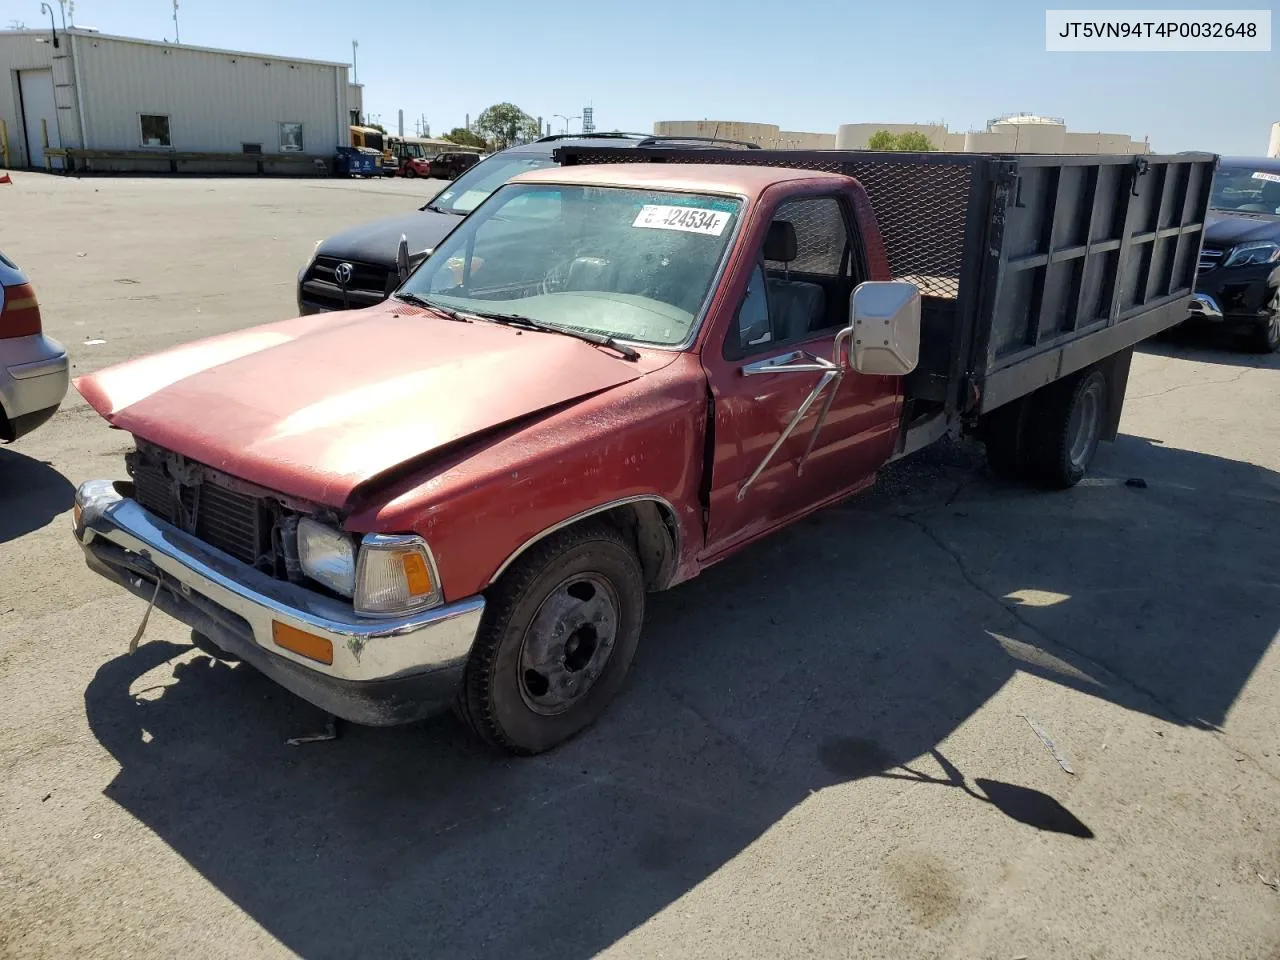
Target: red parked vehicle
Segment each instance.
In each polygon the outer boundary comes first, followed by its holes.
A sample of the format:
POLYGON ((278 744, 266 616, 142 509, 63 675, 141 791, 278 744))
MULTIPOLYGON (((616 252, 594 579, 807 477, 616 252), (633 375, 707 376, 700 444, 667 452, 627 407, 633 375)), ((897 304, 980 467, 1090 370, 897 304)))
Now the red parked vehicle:
POLYGON ((383 303, 358 311, 302 317, 204 340, 78 378, 75 386, 104 418, 137 438, 125 482, 87 481, 76 493, 76 531, 90 566, 192 626, 196 643, 215 656, 241 659, 330 713, 369 725, 410 721, 451 702, 486 741, 516 753, 538 753, 574 735, 598 716, 621 687, 640 637, 647 592, 672 587, 779 527, 869 486, 883 464, 944 435, 981 430, 1001 467, 1048 485, 1069 486, 1082 476, 1100 439, 1114 438, 1133 342, 1182 320, 1192 290, 1213 158, 1126 158, 766 154, 767 166, 739 165, 744 152, 653 151, 660 164, 575 165, 593 151, 517 177, 479 205, 383 303))

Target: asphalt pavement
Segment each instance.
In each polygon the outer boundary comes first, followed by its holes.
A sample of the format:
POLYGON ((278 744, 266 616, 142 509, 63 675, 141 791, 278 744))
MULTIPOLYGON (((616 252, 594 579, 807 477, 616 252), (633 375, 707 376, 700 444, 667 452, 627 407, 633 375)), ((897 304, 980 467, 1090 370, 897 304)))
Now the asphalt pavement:
MULTIPOLYGON (((136 655, 126 649, 146 605, 87 571, 69 530, 72 489, 86 478, 121 477, 128 437, 110 429, 73 393, 53 420, 0 455, 0 957, 470 958, 683 957, 1276 959, 1280 954, 1280 474, 1280 358, 1237 353, 1228 342, 1182 339, 1145 345, 1135 358, 1120 440, 1101 449, 1092 477, 1068 492, 1042 493, 992 479, 976 446, 950 443, 893 466, 870 493, 810 518, 670 592, 653 597, 633 673, 621 697, 597 727, 552 754, 518 761, 480 748, 451 716, 392 731, 345 726, 339 740, 290 747, 285 740, 321 729, 323 716, 249 670, 216 664, 193 650, 181 625, 157 613, 136 655)), ((78 374, 179 342, 293 315, 295 274, 318 239, 346 225, 418 206, 440 185, 421 181, 69 178, 20 173, 0 189, 0 248, 31 275, 49 332, 69 347, 78 374)))

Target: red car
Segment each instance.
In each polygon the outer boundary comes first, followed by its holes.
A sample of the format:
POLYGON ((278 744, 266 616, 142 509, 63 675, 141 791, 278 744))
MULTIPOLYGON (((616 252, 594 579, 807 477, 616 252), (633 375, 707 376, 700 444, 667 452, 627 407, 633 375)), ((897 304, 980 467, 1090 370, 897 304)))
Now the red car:
POLYGON ((443 153, 429 159, 418 157, 404 157, 396 174, 410 178, 418 177, 453 180, 479 161, 478 154, 460 152, 458 153, 443 153))
POLYGON ((776 166, 732 165, 745 151, 725 151, 720 164, 681 164, 678 150, 660 162, 565 167, 526 172, 497 190, 451 232, 386 301, 363 310, 302 317, 200 341, 77 379, 76 388, 105 419, 136 437, 126 481, 90 480, 76 492, 76 533, 91 567, 190 625, 206 651, 243 660, 324 710, 366 724, 411 721, 451 702, 485 741, 521 754, 557 745, 596 719, 620 688, 639 641, 647 592, 673 587, 770 532, 871 485, 882 464, 950 433, 979 429, 1000 464, 1042 484, 1068 486, 1082 477, 1100 440, 1115 437, 1133 343, 1185 316, 1197 258, 1146 277, 1135 234, 1104 242, 1122 273, 1098 323, 1041 339, 1005 321, 1049 322, 1058 309, 1029 286, 1012 282, 1028 242, 1078 234, 1054 223, 1107 210, 1093 238, 1150 200, 1184 218, 1168 225, 1198 245, 1213 159, 1144 157, 1143 179, 1129 158, 1020 158, 1015 194, 1004 157, 936 157, 913 174, 914 156, 849 152, 841 162, 882 197, 876 212, 858 178, 803 168, 804 154, 769 154, 776 166), (1079 165, 1093 191, 1051 190, 1065 165, 1079 165), (895 281, 889 265, 904 255, 915 268, 914 282, 895 281), (876 213, 895 225, 883 238, 876 213))

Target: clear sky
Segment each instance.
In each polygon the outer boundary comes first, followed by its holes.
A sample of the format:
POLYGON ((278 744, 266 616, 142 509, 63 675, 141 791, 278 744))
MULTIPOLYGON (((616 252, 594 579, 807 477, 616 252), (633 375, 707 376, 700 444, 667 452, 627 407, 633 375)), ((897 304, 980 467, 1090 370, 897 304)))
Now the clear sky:
MULTIPOLYGON (((180 40, 190 44, 350 62, 352 39, 358 40, 358 78, 365 87, 365 110, 393 131, 400 107, 412 133, 412 118, 424 113, 434 134, 444 132, 495 102, 511 100, 533 116, 576 115, 590 102, 599 128, 650 131, 655 120, 704 118, 774 123, 786 129, 833 133, 841 122, 945 122, 953 130, 980 129, 994 116, 1016 110, 1065 117, 1069 130, 1148 136, 1159 153, 1191 149, 1262 155, 1273 123, 1280 117, 1280 43, 1270 53, 1046 53, 1044 4, 998 0, 973 5, 935 0, 866 3, 852 0, 647 0, 641 3, 594 0, 484 0, 476 3, 350 0, 179 0, 180 40)), ((74 20, 107 33, 173 39, 172 0, 76 0, 74 20)), ((38 0, 0 0, 0 28, 17 18, 33 29, 42 23, 38 0)), ((1183 3, 1164 0, 1158 8, 1268 8, 1257 1, 1183 3)), ((1090 0, 1074 7, 1129 8, 1141 5, 1090 0)), ((1054 9, 1074 6, 1053 0, 1054 9)))

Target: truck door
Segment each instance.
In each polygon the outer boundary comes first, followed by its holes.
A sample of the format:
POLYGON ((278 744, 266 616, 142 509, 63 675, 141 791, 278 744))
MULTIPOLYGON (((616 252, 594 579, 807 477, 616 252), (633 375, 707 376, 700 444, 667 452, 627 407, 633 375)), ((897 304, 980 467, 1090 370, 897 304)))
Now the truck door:
POLYGON ((704 347, 703 358, 714 402, 714 446, 710 485, 708 532, 704 558, 708 559, 787 520, 866 485, 893 449, 901 403, 898 378, 860 375, 847 369, 841 378, 833 361, 836 334, 849 324, 849 298, 863 271, 859 244, 843 199, 836 196, 810 196, 785 200, 774 210, 753 267, 745 296, 723 337, 718 331, 704 347))

